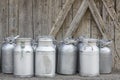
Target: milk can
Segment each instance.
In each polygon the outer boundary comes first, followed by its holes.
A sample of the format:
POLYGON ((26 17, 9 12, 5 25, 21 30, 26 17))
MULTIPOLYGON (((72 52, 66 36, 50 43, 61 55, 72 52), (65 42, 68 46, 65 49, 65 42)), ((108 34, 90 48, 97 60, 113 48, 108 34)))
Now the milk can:
POLYGON ((0 69, 2 72, 2 41, 0 41, 0 69))
POLYGON ((32 77, 34 73, 34 70, 33 65, 34 67, 33 58, 34 57, 33 50, 31 44, 31 38, 18 38, 16 41, 16 46, 14 50, 14 75, 20 77, 32 77))
POLYGON ((73 74, 75 74, 77 70, 77 50, 76 41, 72 39, 66 39, 66 40, 60 43, 58 47, 58 52, 57 67, 57 73, 62 74, 68 75, 73 74))
POLYGON ((17 37, 20 37, 18 36, 14 37, 11 37, 5 38, 5 40, 3 44, 2 45, 2 72, 5 73, 13 73, 13 55, 15 44, 14 42, 17 37))
POLYGON ((97 40, 95 39, 86 39, 88 38, 84 39, 83 38, 82 43, 78 44, 80 45, 79 50, 79 74, 82 76, 95 76, 99 75, 99 49, 96 44, 97 40))
POLYGON ((40 77, 54 77, 55 75, 56 60, 56 47, 54 43, 54 38, 50 36, 42 36, 40 37, 39 38, 38 43, 38 47, 36 48, 35 59, 35 76, 40 77))
POLYGON ((112 69, 112 53, 110 47, 111 41, 109 40, 100 40, 99 44, 101 45, 99 45, 100 51, 100 73, 111 73, 112 69))

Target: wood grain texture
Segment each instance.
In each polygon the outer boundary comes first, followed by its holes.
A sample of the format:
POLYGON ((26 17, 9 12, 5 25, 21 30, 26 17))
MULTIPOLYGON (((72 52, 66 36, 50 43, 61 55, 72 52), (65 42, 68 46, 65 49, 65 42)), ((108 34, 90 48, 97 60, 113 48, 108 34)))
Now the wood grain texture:
POLYGON ((67 0, 65 4, 62 9, 58 15, 58 18, 57 18, 55 23, 52 28, 50 32, 50 36, 51 35, 55 36, 59 30, 63 23, 68 13, 71 8, 74 1, 75 0, 68 1, 70 0, 67 0))
MULTIPOLYGON (((0 48, 2 43, 3 38, 3 34, 2 31, 3 33, 2 28, 4 27, 2 27, 4 23, 3 19, 5 19, 3 17, 5 8, 4 10, 4 7, 6 6, 2 5, 4 3, 0 3, 0 48)), ((1 1, 2 1, 3 0, 1 0, 1 1)), ((1 52, 1 51, 0 50, 0 52, 1 52)))
MULTIPOLYGON (((115 65, 114 62, 115 64, 115 56, 116 56, 114 44, 114 34, 115 36, 114 32, 115 30, 113 29, 115 29, 113 20, 111 18, 109 15, 108 11, 107 11, 105 6, 103 4, 102 9, 102 13, 103 21, 105 22, 106 26, 105 28, 108 35, 109 36, 108 39, 113 41, 113 44, 112 42, 110 49, 111 47, 112 54, 113 58, 112 56, 113 60, 112 58, 113 62, 113 70, 115 65)), ((110 6, 114 8, 114 3, 113 1, 113 6, 110 6)))
MULTIPOLYGON (((55 10, 54 15, 55 13, 54 17, 55 15, 54 22, 56 22, 56 18, 57 19, 59 14, 63 7, 66 2, 66 0, 55 0, 55 8, 54 12, 55 10)), ((63 33, 62 35, 63 31, 63 26, 61 26, 61 27, 57 33, 55 37, 58 41, 61 41, 63 38, 63 33)), ((51 30, 52 30, 55 23, 54 23, 51 30)))
POLYGON ((33 22, 34 34, 34 38, 36 38, 42 34, 41 32, 43 31, 41 29, 42 25, 42 12, 41 14, 42 10, 42 4, 41 0, 33 0, 33 22))
MULTIPOLYGON (((79 21, 79 25, 77 29, 73 34, 74 38, 79 38, 77 37, 83 36, 90 37, 90 16, 91 18, 89 8, 87 11, 80 22, 79 21)), ((73 6, 73 16, 74 18, 79 8, 80 7, 83 0, 76 0, 73 6)))
POLYGON ((48 35, 49 33, 49 28, 52 26, 50 25, 49 24, 49 19, 50 21, 49 16, 49 10, 50 6, 49 8, 50 2, 52 0, 41 0, 42 2, 41 1, 42 5, 42 9, 41 13, 42 21, 41 34, 44 35, 48 35))
POLYGON ((106 33, 105 26, 106 26, 102 19, 101 15, 100 14, 94 1, 95 0, 89 0, 88 4, 89 6, 89 8, 94 19, 97 25, 97 26, 101 33, 104 39, 105 38, 106 39, 108 37, 106 33))
MULTIPOLYGON (((64 36, 64 32, 66 29, 65 30, 66 26, 66 19, 65 19, 60 29, 59 30, 56 35, 56 40, 57 38, 58 42, 62 41, 64 39, 63 34, 64 36)), ((65 0, 62 0, 63 2, 62 3, 61 5, 64 5, 63 1, 64 3, 65 0)), ((62 6, 61 7, 62 10, 62 6)), ((69 13, 68 12, 68 14, 69 14, 69 13)), ((66 17, 67 19, 67 16, 66 17)))
MULTIPOLYGON (((102 36, 99 29, 98 29, 97 25, 93 17, 92 14, 91 14, 91 18, 90 18, 90 36, 91 38, 97 38, 98 39, 102 38, 102 36)), ((97 0, 94 0, 96 4, 97 8, 100 14, 101 14, 101 2, 97 0)), ((90 12, 90 13, 92 13, 90 12)))
POLYGON ((8 36, 8 3, 9 5, 8 0, 0 0, 0 23, 1 31, 2 31, 0 35, 1 35, 2 39, 1 40, 3 40, 3 37, 4 38, 8 36))
POLYGON ((119 29, 120 23, 118 21, 117 17, 118 19, 118 17, 113 6, 114 6, 114 2, 116 1, 110 0, 102 0, 105 7, 113 21, 116 29, 118 29, 120 32, 120 27, 119 29))
POLYGON ((19 0, 19 33, 21 37, 33 37, 33 33, 32 22, 32 0, 27 1, 29 0, 19 0))
POLYGON ((87 10, 80 23, 77 30, 76 30, 74 34, 73 34, 75 38, 76 38, 81 36, 90 37, 90 12, 91 11, 87 10))
POLYGON ((79 24, 79 23, 81 20, 86 11, 88 7, 88 5, 87 0, 83 0, 83 1, 80 8, 79 9, 76 15, 73 19, 73 20, 70 25, 70 26, 67 31, 65 35, 65 38, 71 36, 77 28, 79 24))
MULTIPOLYGON (((115 46, 114 44, 115 48, 115 54, 117 54, 113 57, 115 57, 114 60, 115 64, 114 62, 114 68, 118 70, 120 70, 120 33, 119 35, 120 31, 117 29, 115 29, 115 38, 114 36, 115 40, 115 46)), ((117 19, 120 23, 120 0, 116 0, 116 12, 118 17, 117 19)))
MULTIPOLYGON (((63 24, 62 27, 63 32, 62 33, 63 38, 64 40, 64 35, 65 35, 73 19, 73 7, 74 3, 73 2, 71 9, 69 11, 63 24)), ((75 0, 74 1, 75 3, 75 0)))
POLYGON ((18 0, 9 0, 9 15, 8 13, 9 19, 9 24, 8 22, 9 28, 9 36, 14 35, 14 36, 18 34, 18 0))

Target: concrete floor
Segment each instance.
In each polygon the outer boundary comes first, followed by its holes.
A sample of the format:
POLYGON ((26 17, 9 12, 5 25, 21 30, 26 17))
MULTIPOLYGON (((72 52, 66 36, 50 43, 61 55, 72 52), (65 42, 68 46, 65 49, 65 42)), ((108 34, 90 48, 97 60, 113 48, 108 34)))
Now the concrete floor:
POLYGON ((120 72, 112 72, 112 74, 103 74, 97 77, 81 77, 78 75, 79 74, 66 76, 62 75, 56 75, 56 77, 52 78, 38 78, 34 77, 30 78, 17 78, 10 74, 9 75, 7 74, 2 74, 1 72, 0 76, 0 80, 120 80, 120 72))

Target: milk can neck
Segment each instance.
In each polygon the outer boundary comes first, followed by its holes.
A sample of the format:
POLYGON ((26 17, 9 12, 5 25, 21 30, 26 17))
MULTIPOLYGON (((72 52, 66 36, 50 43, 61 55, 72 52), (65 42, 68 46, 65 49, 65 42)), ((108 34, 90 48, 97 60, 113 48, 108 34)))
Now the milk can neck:
POLYGON ((38 44, 38 46, 48 46, 53 45, 53 41, 39 41, 38 44))
POLYGON ((91 46, 96 46, 97 45, 96 42, 89 42, 87 43, 91 46))
POLYGON ((16 43, 19 45, 23 44, 26 45, 31 45, 31 41, 20 41, 16 43))
POLYGON ((31 38, 18 38, 17 40, 17 44, 19 45, 23 44, 21 45, 31 45, 31 38))

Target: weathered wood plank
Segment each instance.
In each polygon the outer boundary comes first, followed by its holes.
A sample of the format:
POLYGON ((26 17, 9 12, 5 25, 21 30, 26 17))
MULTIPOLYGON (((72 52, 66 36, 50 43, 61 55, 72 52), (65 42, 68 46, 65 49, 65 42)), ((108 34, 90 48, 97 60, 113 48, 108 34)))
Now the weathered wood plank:
POLYGON ((51 0, 41 0, 42 2, 41 1, 42 5, 42 9, 41 13, 42 21, 41 34, 44 35, 48 35, 49 33, 49 28, 52 26, 50 25, 49 24, 49 19, 50 21, 49 16, 49 8, 51 7, 49 7, 51 0))
POLYGON ((78 11, 76 15, 71 23, 69 28, 68 29, 68 30, 65 35, 65 37, 68 37, 72 35, 77 28, 79 24, 79 23, 81 20, 86 11, 88 7, 88 5, 87 0, 84 0, 81 5, 81 6, 78 11))
MULTIPOLYGON (((63 25, 62 26, 62 39, 64 39, 64 34, 68 31, 66 30, 70 27, 69 26, 71 23, 73 19, 73 4, 75 3, 73 3, 71 8, 67 15, 65 20, 64 21, 63 25)), ((64 2, 68 0, 63 0, 64 2)), ((74 0, 74 2, 75 2, 75 1, 74 0)))
MULTIPOLYGON (((112 56, 113 60, 112 58, 113 62, 113 70, 114 68, 115 63, 114 65, 115 62, 116 63, 114 59, 116 55, 114 45, 114 34, 115 36, 114 32, 115 30, 113 29, 115 29, 113 21, 109 15, 109 13, 107 11, 105 6, 103 5, 102 9, 102 13, 103 21, 105 22, 106 26, 105 28, 108 35, 109 36, 108 39, 113 41, 113 43, 111 45, 111 49, 113 57, 112 56)), ((114 3, 113 1, 113 6, 110 6, 114 8, 114 3)))
POLYGON ((75 17, 76 13, 77 13, 79 8, 80 8, 82 1, 83 0, 75 0, 74 4, 73 5, 73 19, 75 17))
POLYGON ((60 12, 57 19, 56 20, 56 21, 52 28, 50 32, 50 36, 51 35, 55 36, 59 30, 63 23, 65 18, 67 15, 74 1, 75 0, 68 1, 70 0, 67 0, 64 6, 63 7, 63 8, 60 12))
POLYGON ((98 10, 94 1, 95 0, 89 0, 88 4, 89 6, 89 8, 96 23, 98 27, 98 28, 100 31, 103 37, 103 38, 107 38, 107 36, 105 28, 105 23, 104 23, 100 14, 98 10))
MULTIPOLYGON (((59 14, 62 9, 64 4, 65 4, 66 1, 64 0, 55 0, 55 11, 54 9, 55 13, 53 14, 56 14, 52 16, 55 16, 54 22, 56 22, 56 18, 57 19, 59 14)), ((56 36, 53 36, 59 41, 61 41, 63 38, 63 34, 62 36, 63 30, 62 26, 63 27, 62 25, 61 27, 57 33, 56 36)), ((52 29, 53 27, 55 23, 52 25, 52 29)))
POLYGON ((102 0, 103 3, 106 9, 113 20, 116 20, 117 16, 117 15, 113 6, 115 5, 113 3, 115 2, 112 0, 102 0))
MULTIPOLYGON (((73 18, 74 18, 77 12, 81 5, 82 1, 83 0, 75 0, 74 4, 73 5, 73 18)), ((73 34, 73 37, 76 38, 77 36, 77 31, 80 30, 81 30, 80 27, 82 25, 80 25, 82 21, 81 19, 81 22, 78 23, 80 23, 77 29, 73 34)), ((83 16, 83 18, 84 18, 84 17, 83 16)))
POLYGON ((52 15, 52 8, 53 10, 52 6, 53 8, 52 4, 52 0, 49 0, 48 3, 48 30, 47 35, 49 35, 50 30, 51 32, 52 24, 52 18, 51 13, 52 15))
POLYGON ((34 34, 34 38, 35 38, 41 35, 42 33, 40 32, 42 32, 41 28, 42 26, 42 22, 41 24, 42 20, 42 17, 41 19, 42 15, 41 13, 42 11, 42 4, 41 0, 33 0, 33 20, 34 34))
POLYGON ((71 9, 68 14, 64 22, 63 27, 62 26, 63 31, 62 36, 63 34, 63 38, 64 40, 64 35, 65 35, 69 27, 69 26, 71 23, 73 19, 73 9, 71 9))
MULTIPOLYGON (((115 64, 114 62, 114 67, 116 70, 120 70, 120 33, 119 35, 120 31, 119 30, 115 28, 115 38, 114 36, 115 40, 115 43, 114 41, 115 44, 114 43, 115 48, 115 55, 114 58, 115 56, 114 60, 115 64)), ((120 22, 119 19, 120 21, 120 0, 116 0, 116 11, 118 18, 115 18, 119 21, 117 22, 120 22)))
POLYGON ((9 25, 8 23, 9 27, 9 37, 10 35, 14 35, 14 36, 18 34, 18 0, 9 0, 9 15, 8 13, 9 17, 9 25))
MULTIPOLYGON (((88 9, 87 11, 83 17, 81 21, 80 23, 79 21, 79 25, 77 29, 73 34, 74 38, 79 38, 77 37, 83 36, 90 37, 90 12, 88 9)), ((75 16, 82 2, 82 0, 76 0, 74 4, 73 5, 73 18, 75 16)))
POLYGON ((87 11, 83 17, 78 28, 74 34, 73 34, 75 38, 76 38, 81 36, 90 37, 90 13, 88 9, 87 11))
MULTIPOLYGON (((92 38, 101 39, 102 37, 102 36, 98 27, 91 13, 90 24, 90 37, 92 38)), ((102 11, 101 13, 102 9, 102 1, 98 0, 94 0, 96 4, 96 6, 101 16, 102 11)))
POLYGON ((27 1, 29 0, 19 0, 19 33, 21 37, 33 37, 33 33, 32 22, 32 0, 27 1))
POLYGON ((114 23, 116 30, 117 28, 120 32, 120 27, 119 29, 120 23, 118 21, 117 17, 118 19, 118 17, 113 6, 115 5, 113 5, 114 1, 112 0, 102 0, 104 5, 105 5, 105 7, 112 19, 114 23))
MULTIPOLYGON (((2 28, 2 32, 1 33, 3 34, 0 34, 1 36, 1 38, 3 38, 8 36, 8 0, 1 0, 0 3, 0 27, 2 28)), ((1 40, 2 40, 3 39, 1 39, 1 40)))

